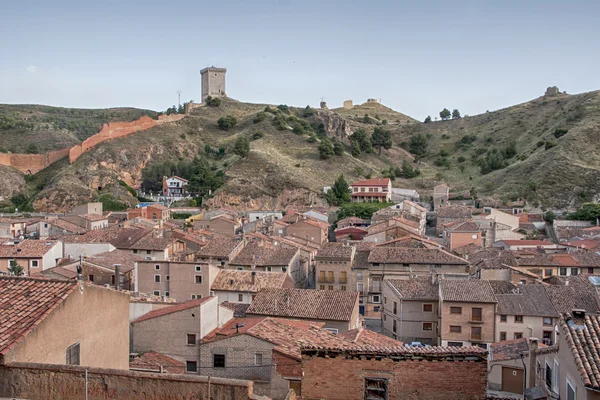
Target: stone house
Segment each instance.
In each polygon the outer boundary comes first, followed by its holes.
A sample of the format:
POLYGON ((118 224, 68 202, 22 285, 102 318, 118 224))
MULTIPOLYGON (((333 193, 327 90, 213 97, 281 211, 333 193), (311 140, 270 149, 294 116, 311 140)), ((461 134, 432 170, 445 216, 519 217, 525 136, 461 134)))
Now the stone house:
POLYGON ((471 244, 481 247, 483 246, 482 232, 478 225, 470 221, 457 221, 452 223, 444 225, 442 231, 442 239, 445 247, 452 251, 458 248, 471 244))
POLYGON ((424 344, 437 345, 438 341, 438 329, 439 287, 436 277, 420 277, 401 279, 385 279, 382 288, 383 301, 382 322, 382 334, 406 343, 417 342, 424 344))
POLYGON ((440 345, 445 346, 477 346, 487 349, 489 345, 495 341, 495 318, 497 301, 492 288, 488 281, 469 279, 460 279, 456 280, 440 279, 439 327, 440 345))
POLYGON ((24 240, 22 241, 12 241, 0 244, 0 272, 8 273, 8 268, 12 265, 18 265, 23 268, 23 272, 26 276, 30 276, 38 274, 47 269, 53 268, 62 257, 63 249, 63 243, 60 241, 24 240))
POLYGON ((221 270, 217 267, 207 263, 167 261, 162 260, 158 261, 145 261, 137 262, 135 272, 135 287, 137 292, 150 294, 156 296, 165 296, 175 299, 179 302, 212 296, 210 287, 221 270))
POLYGON ((290 236, 305 240, 308 242, 316 243, 318 245, 322 245, 327 242, 327 237, 329 228, 329 224, 325 222, 307 218, 301 219, 285 227, 285 236, 290 236))
POLYGON ((315 268, 316 274, 316 287, 320 290, 340 290, 345 291, 353 283, 350 281, 351 269, 354 261, 355 251, 355 247, 340 243, 326 243, 317 253, 315 260, 316 264, 315 268))
POLYGON ((0 238, 18 238, 23 235, 27 232, 27 226, 39 221, 38 219, 11 218, 4 217, 0 217, 0 238))
POLYGON ((26 232, 40 238, 56 238, 68 235, 79 235, 83 234, 87 231, 85 228, 62 219, 56 218, 57 219, 42 220, 31 224, 26 227, 26 232))
POLYGON ((200 230, 202 229, 209 230, 228 237, 232 237, 236 235, 241 228, 241 224, 239 218, 224 213, 214 216, 209 219, 200 219, 194 220, 193 225, 194 230, 200 230))
POLYGON ((390 202, 392 194, 392 186, 391 179, 387 178, 374 178, 355 182, 350 185, 351 197, 351 202, 390 202))
POLYGON ((529 358, 532 351, 536 351, 538 348, 537 339, 532 337, 531 341, 525 337, 520 339, 510 340, 494 343, 490 347, 488 363, 488 389, 519 394, 523 394, 526 387, 529 387, 524 367, 529 368, 529 358))
POLYGON ((385 220, 372 225, 367 228, 367 234, 363 238, 364 241, 378 243, 382 243, 410 235, 420 235, 420 227, 418 222, 417 222, 400 217, 395 217, 388 220, 385 220))
MULTIPOLYGON (((412 201, 405 200, 400 203, 394 205, 377 211, 372 215, 372 221, 377 221, 388 220, 394 218, 399 218, 402 220, 406 220, 418 223, 418 231, 414 233, 421 236, 425 236, 427 210, 420 205, 412 201)), ((410 229, 414 228, 414 225, 410 224, 410 229)))
POLYGON ((269 288, 260 290, 246 311, 246 316, 265 316, 316 322, 323 324, 323 327, 335 333, 348 331, 360 328, 362 324, 359 313, 359 301, 357 292, 327 291, 304 289, 269 288))
POLYGON ((546 249, 550 250, 553 249, 557 250, 560 249, 564 249, 564 247, 547 241, 541 240, 500 240, 493 243, 492 246, 496 248, 500 248, 506 250, 529 250, 546 249))
POLYGON ((436 234, 442 234, 443 226, 447 224, 459 221, 467 220, 472 218, 472 211, 470 207, 463 206, 459 205, 450 205, 446 206, 442 206, 437 209, 436 222, 436 234))
POLYGON ((167 355, 185 364, 185 373, 201 373, 199 355, 199 348, 200 340, 219 326, 227 322, 233 318, 233 311, 225 307, 220 306, 216 297, 206 297, 198 299, 191 300, 150 312, 138 318, 132 322, 132 352, 143 353, 150 351, 156 351, 167 355))
POLYGON ((64 364, 127 370, 129 366, 129 295, 108 289, 73 280, 69 281, 18 277, 0 277, 0 321, 9 321, 13 323, 0 323, 0 366, 15 363, 64 364))
POLYGON ((296 285, 287 272, 268 272, 246 271, 224 269, 219 271, 215 279, 210 286, 211 290, 218 298, 220 303, 225 302, 250 304, 260 290, 268 288, 284 288, 293 289, 296 285))
POLYGON ((233 269, 250 271, 277 272, 283 272, 288 273, 298 287, 305 287, 307 276, 307 264, 300 262, 300 251, 296 248, 286 248, 279 246, 272 246, 269 244, 249 243, 232 259, 226 268, 233 269))
POLYGON ((439 348, 435 347, 417 348, 401 346, 393 347, 359 347, 337 348, 320 344, 311 344, 302 349, 302 400, 361 400, 365 399, 442 400, 480 400, 486 398, 487 369, 487 353, 482 349, 472 348, 439 348))
POLYGON ((353 217, 348 217, 337 221, 336 225, 338 229, 339 228, 351 227, 366 228, 371 224, 371 221, 367 219, 364 219, 352 216, 353 217))
POLYGON ((58 219, 69 222, 87 230, 92 230, 103 229, 108 227, 108 217, 101 214, 82 214, 80 215, 68 215, 62 216, 58 219))
POLYGON ((232 259, 244 248, 245 242, 237 238, 229 238, 223 239, 219 238, 215 238, 206 245, 201 248, 195 255, 196 261, 218 266, 223 267, 227 267, 232 259))
POLYGON ((103 215, 103 206, 101 202, 91 202, 87 203, 81 204, 72 208, 66 215, 75 215, 75 216, 79 215, 88 214, 103 215))
POLYGON ((167 221, 171 217, 169 208, 162 205, 163 204, 156 203, 137 208, 127 210, 127 216, 130 221, 136 218, 144 218, 149 219, 155 221, 167 221))

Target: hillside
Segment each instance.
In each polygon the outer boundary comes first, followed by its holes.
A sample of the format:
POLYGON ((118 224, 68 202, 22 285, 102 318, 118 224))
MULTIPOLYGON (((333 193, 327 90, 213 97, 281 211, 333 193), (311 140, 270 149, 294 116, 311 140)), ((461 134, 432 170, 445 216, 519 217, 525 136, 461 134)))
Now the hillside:
MULTIPOLYGON (((162 125, 102 144, 85 153, 71 166, 64 159, 28 179, 27 193, 36 209, 63 211, 80 202, 107 196, 131 205, 137 201, 118 180, 134 187, 142 182, 144 170, 168 161, 178 163, 200 156, 206 159, 213 173, 224 173, 225 182, 208 201, 212 204, 254 208, 323 204, 322 187, 331 185, 342 172, 348 180, 380 175, 391 167, 400 168, 405 159, 419 168, 422 175, 412 179, 396 179, 394 186, 416 188, 427 197, 434 185, 442 181, 459 190, 475 188, 480 198, 502 200, 525 198, 532 204, 550 208, 572 208, 585 201, 596 199, 600 190, 600 140, 598 136, 600 125, 600 91, 582 94, 543 97, 509 108, 454 120, 422 123, 377 103, 367 103, 348 109, 325 110, 268 106, 225 99, 219 107, 205 107, 196 109, 181 121, 162 125), (376 125, 391 132, 394 145, 390 149, 352 157, 349 135, 361 128, 370 134, 376 125), (318 146, 325 136, 343 144, 344 154, 320 159, 318 146), (232 151, 239 136, 250 138, 250 153, 242 159, 232 151), (425 139, 427 149, 415 165, 410 142, 415 137, 425 139), (226 131, 219 129, 217 122, 223 116, 236 116, 237 125, 226 131)), ((15 184, 0 188, 0 193, 8 197, 7 187, 17 187, 17 174, 11 176, 15 184)), ((6 146, 5 138, 1 136, 0 146, 6 146)), ((146 111, 134 110, 130 115, 146 111)), ((27 138, 20 145, 28 145, 27 138)))

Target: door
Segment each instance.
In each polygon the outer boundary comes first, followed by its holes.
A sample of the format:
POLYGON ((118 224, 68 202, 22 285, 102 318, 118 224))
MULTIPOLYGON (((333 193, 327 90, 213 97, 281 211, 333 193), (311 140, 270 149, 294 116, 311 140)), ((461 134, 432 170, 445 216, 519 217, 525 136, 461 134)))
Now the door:
POLYGON ((363 315, 364 317, 365 308, 364 310, 364 305, 359 305, 359 311, 360 315, 363 315))
POLYGON ((297 397, 301 395, 301 381, 289 381, 289 389, 293 389, 297 397))
POLYGON ((524 373, 523 369, 502 366, 502 391, 510 392, 519 394, 523 394, 524 378, 524 373))

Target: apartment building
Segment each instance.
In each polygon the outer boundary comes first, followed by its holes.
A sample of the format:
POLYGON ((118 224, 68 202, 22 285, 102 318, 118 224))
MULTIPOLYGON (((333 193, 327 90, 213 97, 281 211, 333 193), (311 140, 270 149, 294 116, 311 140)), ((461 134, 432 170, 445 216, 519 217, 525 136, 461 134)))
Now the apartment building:
POLYGON ((337 243, 326 243, 317 253, 315 260, 316 288, 320 290, 340 290, 344 291, 349 289, 351 270, 354 260, 356 250, 355 247, 335 242, 337 243))

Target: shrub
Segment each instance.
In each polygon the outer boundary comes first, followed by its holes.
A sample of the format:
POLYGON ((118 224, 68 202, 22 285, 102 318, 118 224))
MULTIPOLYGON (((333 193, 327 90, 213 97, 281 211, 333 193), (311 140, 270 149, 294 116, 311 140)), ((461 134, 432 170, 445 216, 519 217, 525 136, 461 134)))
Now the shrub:
POLYGON ((300 125, 296 125, 295 127, 294 125, 293 132, 296 134, 300 135, 305 134, 305 130, 304 130, 303 126, 300 125))
POLYGON ((328 139, 324 138, 321 142, 318 147, 319 155, 321 159, 327 159, 331 156, 334 155, 334 147, 332 142, 328 139))
POLYGON ((39 152, 37 145, 34 143, 30 143, 26 148, 26 153, 29 154, 38 154, 39 152))
POLYGON ((557 143, 555 141, 551 140, 546 140, 545 145, 545 150, 547 150, 556 146, 557 146, 557 143))
POLYGON ((456 142, 456 148, 459 149, 463 149, 468 147, 477 140, 477 136, 473 134, 467 134, 463 136, 462 136, 460 140, 456 142))
POLYGON ((538 148, 543 146, 545 143, 545 141, 541 140, 536 143, 536 147, 538 147, 538 148))
POLYGON ((274 126, 279 130, 284 131, 282 130, 287 130, 289 125, 288 124, 286 118, 282 115, 276 115, 273 121, 274 126))
POLYGON ((428 144, 427 138, 421 134, 418 134, 411 137, 409 144, 409 151, 413 154, 420 157, 424 156, 427 152, 427 148, 428 144))
POLYGON ((282 104, 277 107, 280 111, 281 111, 285 113, 289 113, 289 107, 286 105, 282 104))
POLYGON ((137 196, 137 192, 125 182, 123 180, 119 180, 118 182, 120 186, 124 187, 131 195, 135 197, 137 196))
POLYGON ((309 117, 313 115, 314 115, 314 109, 312 109, 308 104, 305 109, 303 111, 303 116, 305 117, 309 117))
POLYGON ((466 161, 465 157, 464 156, 460 156, 457 158, 457 162, 462 163, 466 161))
POLYGON ((219 118, 218 123, 218 127, 222 130, 226 131, 234 127, 237 123, 237 119, 233 116, 229 115, 231 116, 227 116, 219 118))
POLYGON ((434 162, 434 165, 440 167, 445 167, 449 168, 451 164, 450 165, 450 160, 446 157, 439 156, 434 162))
POLYGON ((442 149, 441 151, 440 149, 439 156, 442 157, 448 157, 449 155, 449 154, 446 150, 442 149))
POLYGON ((557 128, 554 132, 553 135, 556 137, 554 138, 559 138, 567 134, 568 133, 568 129, 561 128, 557 128))
POLYGON ((316 135, 315 134, 311 134, 308 140, 309 143, 314 143, 318 141, 316 140, 318 140, 316 135))
POLYGON ((344 154, 344 147, 342 144, 342 143, 336 141, 335 143, 334 141, 333 148, 334 154, 339 156, 344 154))
POLYGON ((241 157, 245 157, 249 154, 250 150, 250 145, 249 141, 246 136, 240 136, 236 141, 234 148, 234 153, 239 156, 241 157))
POLYGON ((207 106, 214 107, 219 107, 221 104, 221 99, 218 97, 207 96, 206 101, 207 106))
POLYGON ((428 123, 432 122, 431 116, 427 116, 424 121, 424 123, 428 123))
POLYGON ((359 129, 353 133, 350 137, 352 144, 352 153, 354 157, 358 156, 362 152, 369 153, 373 153, 373 145, 371 137, 362 129, 359 129))
POLYGON ((253 133, 252 138, 253 140, 257 140, 263 137, 264 137, 264 133, 262 131, 258 130, 253 133))
POLYGON ((103 206, 103 210, 108 211, 122 211, 128 209, 127 204, 115 198, 109 194, 102 194, 99 199, 103 206))
POLYGON ((256 114, 253 120, 253 123, 259 123, 263 121, 267 118, 267 114, 265 111, 261 111, 256 114))

